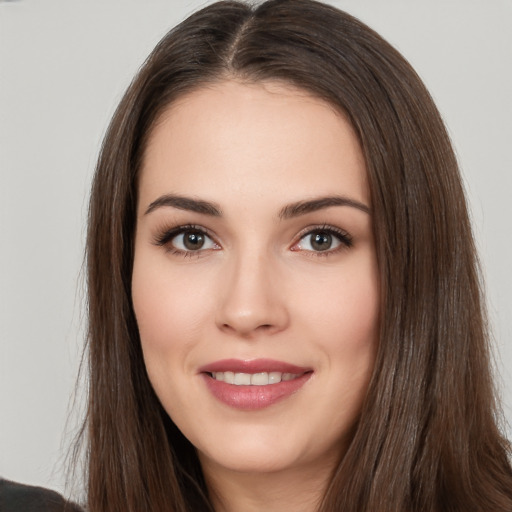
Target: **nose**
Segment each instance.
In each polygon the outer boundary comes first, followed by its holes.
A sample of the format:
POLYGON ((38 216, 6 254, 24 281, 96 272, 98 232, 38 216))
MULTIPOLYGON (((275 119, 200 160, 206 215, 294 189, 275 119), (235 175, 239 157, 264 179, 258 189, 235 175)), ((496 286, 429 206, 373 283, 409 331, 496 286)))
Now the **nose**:
POLYGON ((288 295, 276 264, 272 262, 269 256, 253 254, 247 257, 241 256, 229 262, 221 277, 222 283, 219 288, 217 317, 216 322, 219 329, 227 333, 235 334, 240 337, 249 338, 265 333, 274 334, 283 330, 288 326, 290 320, 288 306, 288 295))

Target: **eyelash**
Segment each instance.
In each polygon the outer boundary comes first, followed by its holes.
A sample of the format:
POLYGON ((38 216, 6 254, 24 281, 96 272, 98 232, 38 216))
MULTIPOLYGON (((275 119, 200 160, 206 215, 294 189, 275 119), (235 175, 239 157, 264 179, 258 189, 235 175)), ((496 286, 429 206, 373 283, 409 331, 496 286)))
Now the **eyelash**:
POLYGON ((213 238, 206 229, 200 226, 190 224, 188 225, 182 225, 164 230, 161 234, 156 236, 154 241, 155 245, 163 247, 171 254, 186 257, 199 257, 203 251, 199 250, 195 251, 189 250, 190 251, 185 251, 172 246, 171 241, 181 234, 192 231, 205 236, 213 240, 213 238))
POLYGON ((298 237, 298 242, 294 243, 294 247, 296 246, 309 235, 311 236, 315 233, 320 233, 330 235, 338 239, 340 243, 339 246, 333 249, 328 249, 324 251, 311 251, 307 250, 301 251, 312 257, 327 257, 338 253, 341 251, 349 249, 353 246, 353 241, 352 237, 348 232, 327 224, 315 226, 309 226, 303 230, 301 232, 298 237))
MULTIPOLYGON (((352 247, 353 243, 351 235, 345 231, 327 224, 310 226, 302 230, 298 237, 298 241, 294 243, 291 250, 298 251, 301 249, 292 249, 295 247, 309 235, 316 233, 326 234, 334 237, 340 242, 338 247, 321 251, 302 250, 310 257, 327 257, 352 247)), ((163 230, 163 232, 155 237, 154 241, 155 245, 163 247, 171 254, 184 257, 200 257, 203 252, 210 249, 200 249, 196 251, 191 250, 185 251, 172 246, 171 241, 178 236, 187 232, 192 231, 196 232, 209 238, 218 246, 209 232, 201 226, 189 224, 190 225, 182 225, 163 230)))

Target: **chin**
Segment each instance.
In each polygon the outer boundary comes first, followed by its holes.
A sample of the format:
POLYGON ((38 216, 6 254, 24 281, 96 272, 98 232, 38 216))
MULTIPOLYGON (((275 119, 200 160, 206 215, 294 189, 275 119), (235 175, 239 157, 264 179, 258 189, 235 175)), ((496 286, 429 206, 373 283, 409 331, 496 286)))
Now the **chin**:
POLYGON ((270 449, 255 445, 249 446, 245 445, 235 449, 217 450, 206 453, 199 452, 199 458, 202 465, 206 464, 210 466, 223 467, 225 470, 239 473, 264 474, 279 472, 289 470, 300 465, 301 461, 297 457, 296 453, 290 454, 277 447, 270 449))

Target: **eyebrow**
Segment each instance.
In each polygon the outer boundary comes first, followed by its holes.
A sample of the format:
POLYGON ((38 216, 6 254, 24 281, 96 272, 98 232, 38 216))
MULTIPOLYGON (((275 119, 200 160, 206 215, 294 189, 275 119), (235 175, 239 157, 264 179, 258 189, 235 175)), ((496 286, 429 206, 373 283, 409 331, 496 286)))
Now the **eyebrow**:
MULTIPOLYGON (((328 196, 309 200, 292 203, 282 208, 279 214, 279 218, 284 220, 296 217, 327 208, 335 206, 348 206, 370 214, 370 208, 366 205, 356 200, 343 196, 328 196)), ((149 205, 145 212, 146 215, 161 207, 171 207, 216 217, 222 216, 222 209, 216 204, 208 201, 196 199, 189 197, 171 194, 167 194, 158 198, 149 205)))
POLYGON ((287 205, 280 211, 279 216, 282 219, 288 219, 306 214, 323 209, 335 206, 346 206, 358 209, 370 215, 370 208, 366 205, 356 200, 343 196, 329 196, 305 201, 301 201, 287 205))
POLYGON ((172 207, 183 210, 191 211, 207 215, 218 217, 222 216, 222 211, 218 205, 207 201, 195 199, 188 197, 170 194, 166 194, 158 198, 150 204, 145 212, 146 215, 161 207, 172 207))

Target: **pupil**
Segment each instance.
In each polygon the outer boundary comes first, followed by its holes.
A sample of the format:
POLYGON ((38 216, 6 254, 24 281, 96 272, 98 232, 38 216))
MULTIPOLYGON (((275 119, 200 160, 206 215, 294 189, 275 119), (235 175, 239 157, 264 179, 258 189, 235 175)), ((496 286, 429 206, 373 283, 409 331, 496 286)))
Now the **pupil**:
POLYGON ((332 241, 332 236, 327 233, 316 233, 313 237, 311 244, 314 249, 320 251, 324 251, 330 248, 332 241))
POLYGON ((197 250, 201 248, 204 244, 204 237, 201 233, 197 232, 187 232, 184 237, 184 244, 187 249, 192 250, 197 250))

